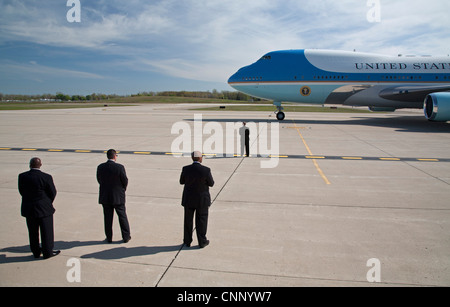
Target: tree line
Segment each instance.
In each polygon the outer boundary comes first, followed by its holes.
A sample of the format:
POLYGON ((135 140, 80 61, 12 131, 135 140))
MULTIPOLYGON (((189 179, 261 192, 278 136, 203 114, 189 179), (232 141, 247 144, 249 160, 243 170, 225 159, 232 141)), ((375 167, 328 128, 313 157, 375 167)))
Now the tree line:
POLYGON ((52 94, 32 95, 7 94, 0 93, 0 101, 89 101, 104 100, 121 97, 123 97, 115 94, 111 95, 103 94, 99 94, 95 93, 84 96, 85 95, 69 95, 61 93, 52 94))
POLYGON ((218 91, 214 89, 213 91, 169 91, 155 92, 151 91, 147 92, 140 92, 137 94, 123 96, 114 94, 93 93, 88 95, 68 95, 63 93, 36 95, 24 95, 4 94, 0 93, 0 101, 64 101, 62 102, 71 101, 75 102, 84 101, 98 101, 107 100, 115 98, 145 96, 156 96, 185 97, 198 98, 221 99, 226 100, 249 101, 258 101, 262 100, 236 91, 218 91))

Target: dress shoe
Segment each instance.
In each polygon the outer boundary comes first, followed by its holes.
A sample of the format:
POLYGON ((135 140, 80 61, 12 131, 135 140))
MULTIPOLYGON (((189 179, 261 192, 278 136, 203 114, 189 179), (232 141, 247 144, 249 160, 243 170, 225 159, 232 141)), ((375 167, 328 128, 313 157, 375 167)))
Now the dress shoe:
POLYGON ((61 251, 59 250, 56 250, 52 251, 52 252, 50 256, 45 256, 42 258, 47 259, 48 259, 55 256, 59 255, 61 251))
POLYGON ((103 240, 108 243, 112 243, 112 239, 105 238, 107 239, 103 240))
POLYGON ((128 239, 123 239, 124 244, 125 243, 128 243, 131 239, 131 237, 126 238, 128 239))
POLYGON ((33 253, 33 255, 35 259, 39 259, 41 255, 42 251, 40 249, 39 253, 35 253, 37 254, 33 253))
POLYGON ((199 244, 199 247, 202 248, 203 248, 209 245, 210 241, 208 240, 206 240, 203 244, 199 244))

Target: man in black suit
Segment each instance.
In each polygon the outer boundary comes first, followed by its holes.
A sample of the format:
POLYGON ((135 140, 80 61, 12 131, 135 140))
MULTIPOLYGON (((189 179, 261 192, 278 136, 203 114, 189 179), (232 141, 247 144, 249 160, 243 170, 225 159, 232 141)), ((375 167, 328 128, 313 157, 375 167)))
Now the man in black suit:
POLYGON ((245 148, 245 156, 248 157, 249 157, 249 149, 250 135, 250 131, 248 127, 246 127, 246 122, 243 122, 243 126, 239 129, 239 133, 241 138, 241 156, 244 156, 244 146, 245 148))
POLYGON ((122 236, 123 242, 126 243, 131 239, 129 223, 126 212, 125 201, 125 194, 128 183, 128 180, 124 166, 116 162, 118 154, 113 148, 107 151, 108 161, 99 165, 97 169, 97 180, 100 186, 99 189, 99 203, 102 204, 104 213, 104 226, 107 242, 111 244, 113 234, 112 227, 113 225, 114 209, 118 215, 122 236))
POLYGON ((191 156, 193 160, 193 164, 183 167, 180 179, 180 184, 184 184, 184 188, 182 198, 182 205, 185 211, 184 216, 184 244, 189 248, 192 241, 193 223, 194 213, 195 215, 195 222, 197 237, 200 248, 207 246, 209 242, 206 237, 208 218, 208 213, 211 202, 209 187, 213 187, 214 183, 210 168, 201 165, 202 161, 202 153, 198 151, 194 151, 191 156))
POLYGON ((29 235, 30 248, 35 258, 39 258, 42 252, 44 259, 58 255, 61 251, 54 251, 54 238, 53 215, 55 211, 53 203, 57 193, 52 176, 41 171, 40 168, 42 165, 41 159, 35 157, 30 160, 30 171, 19 174, 18 181, 19 192, 22 196, 21 213, 26 219, 29 235), (39 245, 39 231, 41 237, 42 249, 39 245))

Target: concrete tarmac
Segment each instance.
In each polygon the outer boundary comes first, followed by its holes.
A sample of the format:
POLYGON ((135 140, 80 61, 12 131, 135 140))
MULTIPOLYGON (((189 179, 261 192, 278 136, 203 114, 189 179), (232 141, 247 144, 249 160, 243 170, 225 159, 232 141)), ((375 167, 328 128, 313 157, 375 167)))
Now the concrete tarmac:
MULTIPOLYGON (((195 237, 191 248, 182 245, 183 209, 180 204, 183 187, 178 182, 182 166, 192 163, 189 157, 174 157, 171 147, 178 134, 170 133, 176 122, 194 128, 194 114, 202 114, 203 124, 218 123, 225 132, 227 123, 246 121, 261 127, 268 123, 276 123, 274 115, 264 112, 191 111, 192 105, 144 105, 140 106, 58 110, 0 111, 1 214, 0 233, 0 286, 134 286, 165 287, 256 286, 450 286, 450 125, 446 123, 428 123, 419 112, 402 111, 384 114, 289 113, 279 127, 279 158, 276 168, 261 168, 261 162, 270 159, 254 156, 259 140, 251 148, 252 157, 217 158, 213 156, 205 157, 203 164, 211 168, 216 183, 211 192, 213 203, 210 210, 208 237, 212 243, 200 250, 195 237), (61 254, 48 260, 34 259, 29 249, 25 219, 20 216, 20 197, 17 187, 17 174, 28 170, 28 161, 38 155, 43 161, 42 171, 52 174, 58 193, 55 203, 55 249, 61 249, 61 254), (103 151, 110 148, 122 151, 117 161, 125 166, 129 180, 126 205, 131 228, 131 242, 122 243, 118 221, 115 216, 113 244, 104 243, 102 206, 98 204, 98 186, 95 175, 97 165, 107 160, 103 151)), ((211 135, 203 135, 204 143, 211 135)))

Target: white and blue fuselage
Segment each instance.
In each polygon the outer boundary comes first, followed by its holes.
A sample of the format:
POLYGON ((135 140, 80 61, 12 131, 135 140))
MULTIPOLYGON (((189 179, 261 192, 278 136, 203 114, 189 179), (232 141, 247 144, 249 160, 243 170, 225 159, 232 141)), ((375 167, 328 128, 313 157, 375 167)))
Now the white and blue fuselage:
POLYGON ((401 56, 395 57, 382 55, 354 52, 323 50, 287 50, 270 52, 259 59, 256 63, 242 68, 229 79, 228 83, 237 90, 255 97, 272 100, 279 110, 277 118, 281 120, 285 118, 282 112, 281 102, 290 102, 310 104, 338 104, 354 106, 367 106, 374 110, 393 110, 403 108, 424 108, 426 117, 430 120, 450 121, 450 57, 429 57, 401 56))

